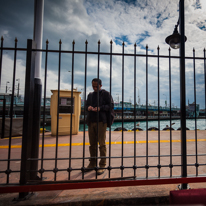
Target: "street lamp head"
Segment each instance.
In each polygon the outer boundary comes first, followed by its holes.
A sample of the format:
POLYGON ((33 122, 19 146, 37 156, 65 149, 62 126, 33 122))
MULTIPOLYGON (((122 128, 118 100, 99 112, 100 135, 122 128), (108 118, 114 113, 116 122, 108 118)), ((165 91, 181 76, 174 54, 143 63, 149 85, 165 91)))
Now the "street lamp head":
MULTIPOLYGON (((178 33, 177 26, 179 25, 176 25, 174 31, 172 35, 168 36, 165 40, 166 43, 170 45, 171 48, 176 49, 180 48, 181 35, 178 33)), ((187 39, 187 38, 185 35, 185 43, 187 39)))

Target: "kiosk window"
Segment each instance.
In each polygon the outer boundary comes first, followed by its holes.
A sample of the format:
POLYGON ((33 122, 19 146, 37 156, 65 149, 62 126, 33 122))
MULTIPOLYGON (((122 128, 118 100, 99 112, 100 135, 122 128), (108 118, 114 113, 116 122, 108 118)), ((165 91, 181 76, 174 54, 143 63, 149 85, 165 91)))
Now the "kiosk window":
POLYGON ((59 114, 60 113, 74 113, 74 97, 73 100, 73 105, 71 105, 72 101, 72 98, 60 97, 59 114))

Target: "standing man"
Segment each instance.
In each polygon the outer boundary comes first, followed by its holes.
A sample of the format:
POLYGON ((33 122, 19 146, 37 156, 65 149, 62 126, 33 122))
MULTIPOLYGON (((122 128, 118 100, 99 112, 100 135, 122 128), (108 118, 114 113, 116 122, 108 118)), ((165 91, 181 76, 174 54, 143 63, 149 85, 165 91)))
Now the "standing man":
POLYGON ((89 148, 90 154, 90 162, 86 169, 86 172, 89 171, 93 170, 97 165, 96 164, 97 156, 96 158, 97 152, 97 143, 99 143, 99 147, 101 160, 100 159, 99 165, 99 169, 97 170, 97 174, 99 175, 104 173, 106 165, 106 131, 108 120, 110 117, 110 112, 114 107, 114 105, 112 97, 111 97, 109 92, 103 89, 101 89, 102 85, 102 81, 98 78, 94 78, 92 81, 92 85, 94 92, 89 93, 86 103, 86 110, 88 111, 87 118, 88 129, 90 146, 89 148), (97 123, 98 125, 98 134, 97 131, 97 123))

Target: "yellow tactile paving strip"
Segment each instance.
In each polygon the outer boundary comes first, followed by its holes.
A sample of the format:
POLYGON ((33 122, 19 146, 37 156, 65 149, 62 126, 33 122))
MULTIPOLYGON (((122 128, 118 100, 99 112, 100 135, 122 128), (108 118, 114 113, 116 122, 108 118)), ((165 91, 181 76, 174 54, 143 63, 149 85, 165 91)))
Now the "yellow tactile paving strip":
MULTIPOLYGON (((59 146, 57 147, 70 146, 70 144, 68 143, 62 143, 57 145, 59 146)), ((56 147, 56 144, 45 144, 44 147, 56 147)), ((72 143, 72 146, 83 146, 83 143, 72 143)), ((120 141, 116 142, 111 142, 111 145, 115 145, 122 144, 122 142, 120 141)), ((134 141, 124 141, 123 144, 134 144, 134 141)), ((147 143, 147 141, 136 141, 136 144, 143 144, 147 143)), ((11 145, 11 148, 20 148, 23 146, 19 145, 11 145)), ((160 140, 160 144, 161 143, 170 143, 170 140, 160 140)), ((158 143, 159 141, 157 140, 152 140, 148 141, 148 143, 158 143)), ((3 145, 5 146, 0 146, 0 149, 7 149, 10 147, 6 145, 7 146, 3 145)), ((206 141, 206 139, 197 139, 198 142, 202 142, 206 141)), ((181 140, 172 140, 172 144, 173 143, 181 142, 181 140)), ((195 139, 188 139, 187 142, 195 142, 195 139)), ((85 142, 85 145, 89 145, 88 141, 86 144, 85 142)), ((109 142, 106 142, 107 145, 109 145, 109 142)), ((39 145, 39 147, 42 147, 42 145, 39 145)))

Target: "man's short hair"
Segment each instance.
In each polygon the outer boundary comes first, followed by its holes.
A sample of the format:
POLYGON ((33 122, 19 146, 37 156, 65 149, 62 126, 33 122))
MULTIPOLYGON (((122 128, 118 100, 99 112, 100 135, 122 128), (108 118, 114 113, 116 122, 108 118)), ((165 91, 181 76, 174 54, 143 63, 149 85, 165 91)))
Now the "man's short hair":
POLYGON ((91 81, 94 82, 98 82, 99 85, 102 85, 102 83, 101 79, 95 78, 91 81))

